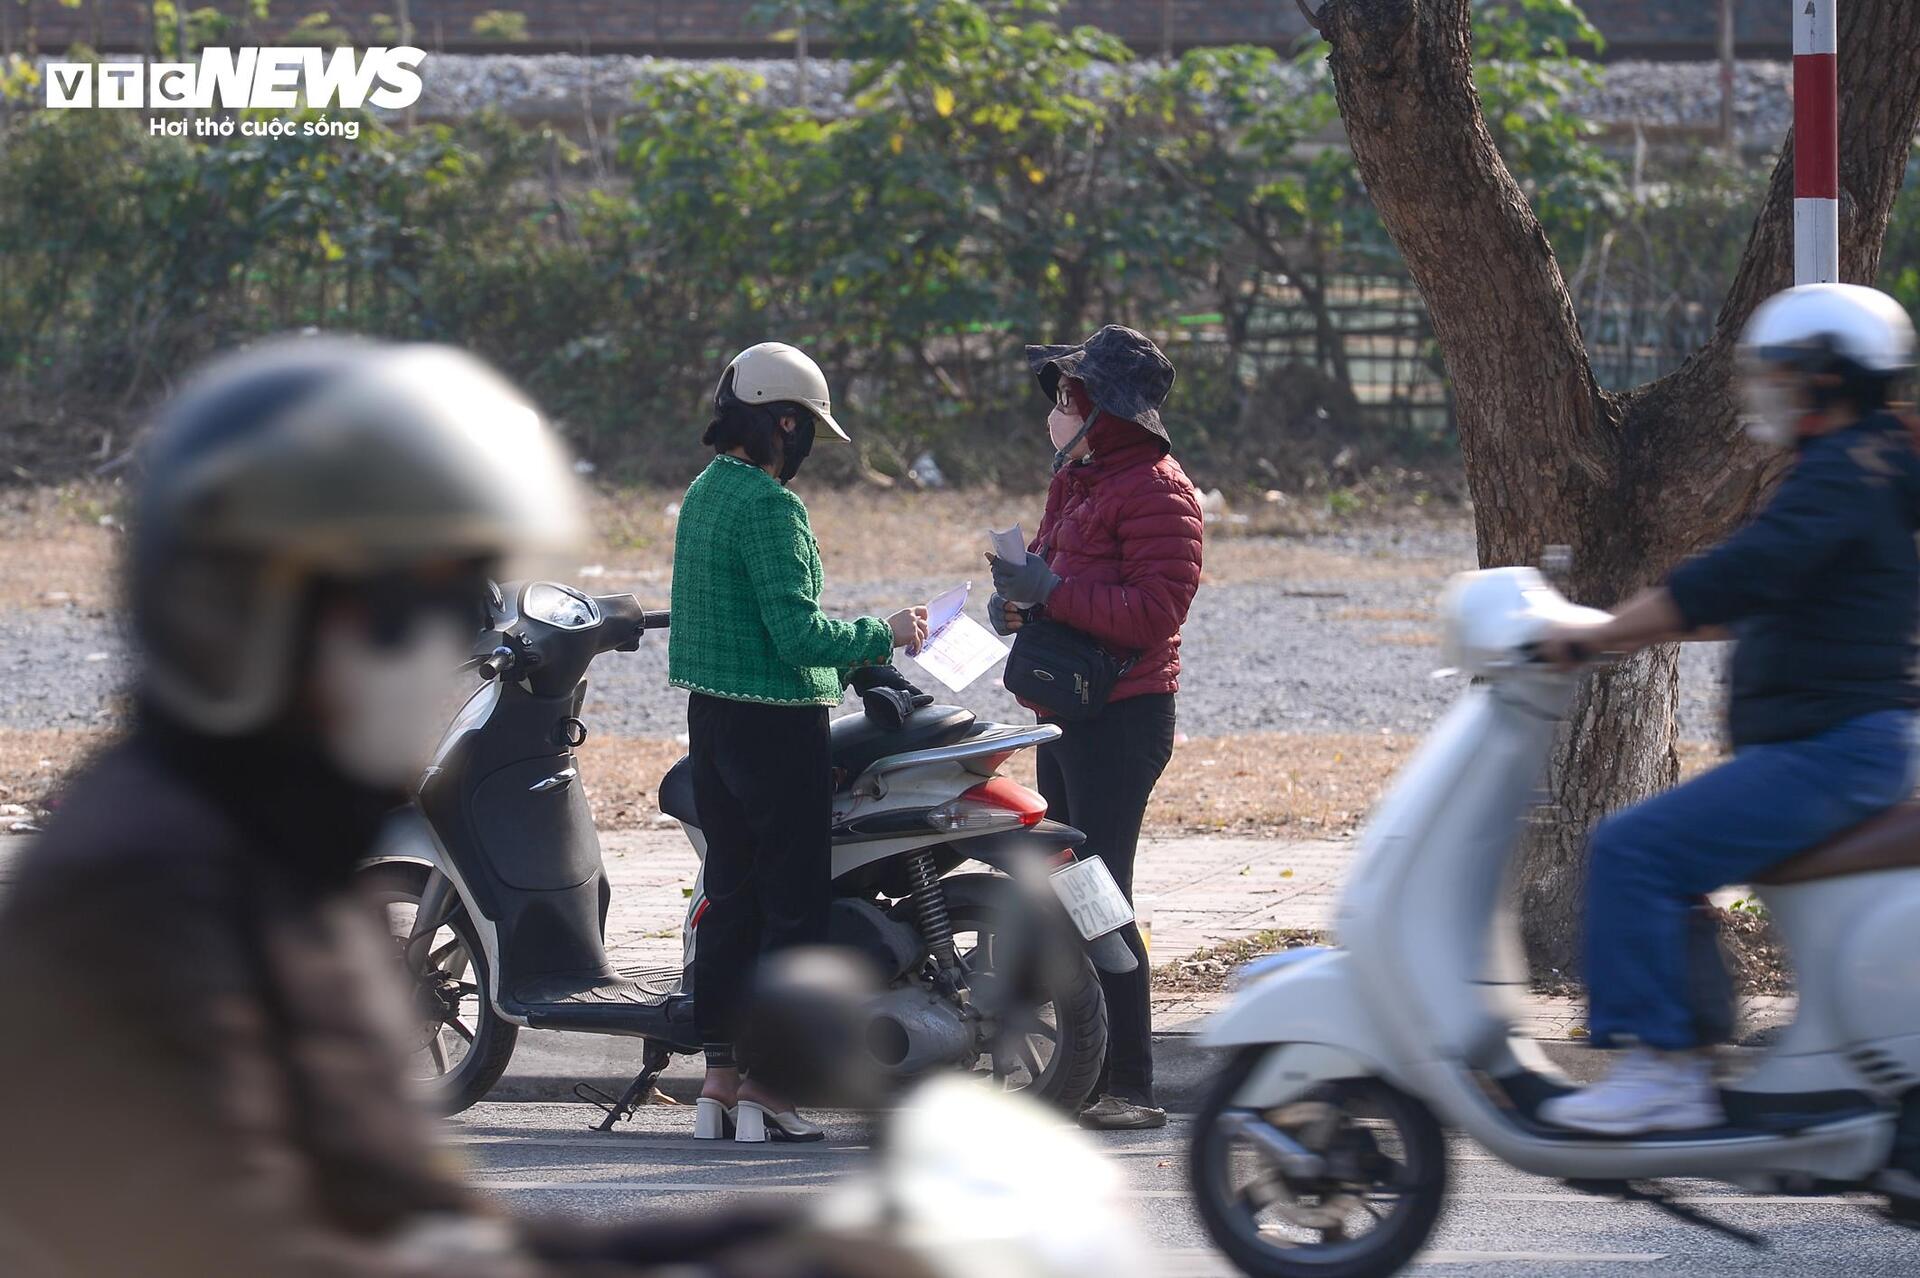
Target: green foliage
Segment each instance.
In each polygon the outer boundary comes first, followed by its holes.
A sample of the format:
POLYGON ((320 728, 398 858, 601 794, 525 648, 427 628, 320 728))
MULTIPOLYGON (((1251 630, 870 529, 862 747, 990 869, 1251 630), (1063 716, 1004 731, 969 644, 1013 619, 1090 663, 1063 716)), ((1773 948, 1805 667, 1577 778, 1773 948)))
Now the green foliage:
MULTIPOLYGON (((173 0, 152 0, 151 15, 158 51, 162 58, 181 60, 210 45, 221 45, 239 27, 240 19, 211 6, 188 9, 173 0), (180 48, 183 34, 186 47, 180 48)), ((257 0, 249 12, 264 17, 265 6, 262 0, 257 0)))
POLYGON ((528 24, 524 14, 512 11, 488 10, 476 16, 471 23, 472 33, 478 38, 503 42, 521 42, 528 39, 528 24))
POLYGON ((1486 120, 1504 160, 1522 184, 1550 236, 1584 231, 1595 216, 1617 211, 1621 189, 1620 174, 1593 143, 1598 128, 1569 111, 1570 98, 1595 81, 1594 64, 1574 56, 1575 48, 1603 49, 1604 40, 1572 0, 1475 0, 1473 18, 1475 78, 1486 120))
POLYGON ((285 43, 291 46, 311 45, 330 49, 351 45, 353 41, 352 33, 345 27, 334 22, 330 12, 318 11, 304 16, 296 22, 285 38, 285 43))
MULTIPOLYGON (((1063 27, 1053 0, 791 0, 762 6, 769 22, 806 22, 851 60, 855 111, 829 117, 771 97, 757 73, 687 66, 646 80, 602 151, 491 118, 406 132, 364 115, 358 139, 154 139, 130 112, 11 112, 0 118, 0 393, 14 415, 42 400, 77 415, 132 412, 211 350, 277 330, 310 326, 463 343, 502 365, 552 410, 584 453, 618 476, 680 480, 696 460, 705 400, 725 359, 747 343, 778 337, 807 347, 828 371, 858 445, 819 462, 902 475, 929 448, 949 476, 1045 479, 1044 407, 1020 356, 1022 342, 1074 340, 1104 321, 1130 322, 1163 341, 1181 372, 1168 414, 1184 457, 1208 483, 1278 486, 1315 473, 1338 508, 1371 467, 1445 445, 1431 435, 1391 435, 1362 409, 1381 318, 1353 309, 1354 275, 1393 276, 1399 269, 1344 150, 1322 59, 1247 48, 1196 50, 1168 66, 1135 66, 1121 43, 1093 29, 1063 27), (1261 343, 1286 324, 1307 335, 1304 353, 1277 364, 1261 343)), ((1542 211, 1594 333, 1627 295, 1624 346, 1641 307, 1668 305, 1678 324, 1718 304, 1764 176, 1711 161, 1628 185, 1565 106, 1585 71, 1570 54, 1592 35, 1567 0, 1486 0, 1475 14, 1482 93, 1510 165, 1542 211)), ((1920 194, 1901 199, 1910 250, 1887 257, 1895 285, 1920 257, 1920 194)), ((0 94, 37 95, 30 65, 0 64, 0 94)), ((303 22, 305 39, 333 40, 330 17, 303 22)))
POLYGON ((1910 159, 1902 189, 1896 200, 1883 249, 1879 285, 1896 296, 1910 312, 1920 313, 1920 148, 1910 159))

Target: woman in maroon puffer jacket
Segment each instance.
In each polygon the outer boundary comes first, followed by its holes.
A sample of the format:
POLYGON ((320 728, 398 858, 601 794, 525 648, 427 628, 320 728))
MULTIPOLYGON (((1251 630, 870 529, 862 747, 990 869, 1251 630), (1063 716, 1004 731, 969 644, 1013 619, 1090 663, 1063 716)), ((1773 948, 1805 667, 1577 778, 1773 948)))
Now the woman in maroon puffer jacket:
MULTIPOLYGON (((996 630, 1008 635, 1039 615, 1092 636, 1126 667, 1103 710, 1094 719, 1062 724, 1063 737, 1038 751, 1039 784, 1053 818, 1080 828, 1130 900, 1137 843, 1145 807, 1173 749, 1181 627, 1199 583, 1202 563, 1202 514, 1194 488, 1175 459, 1159 411, 1174 381, 1172 365, 1149 338, 1131 329, 1110 324, 1079 346, 1029 346, 1028 361, 1054 406, 1047 423, 1057 456, 1043 520, 1023 564, 992 562, 996 590, 988 609, 996 630)), ((1150 1041, 1150 972, 1138 928, 1129 927, 1126 938, 1140 962, 1131 974, 1101 974, 1110 1020, 1108 1057, 1081 1125, 1099 1129, 1159 1127, 1167 1120, 1153 1099, 1150 1041)))

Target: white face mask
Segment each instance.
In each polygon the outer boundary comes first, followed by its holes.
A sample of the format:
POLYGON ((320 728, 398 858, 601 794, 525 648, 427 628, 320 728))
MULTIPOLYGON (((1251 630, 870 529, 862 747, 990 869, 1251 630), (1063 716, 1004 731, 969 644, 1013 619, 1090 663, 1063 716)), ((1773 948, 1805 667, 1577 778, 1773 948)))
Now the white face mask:
POLYGON ((343 621, 324 624, 316 637, 314 672, 322 718, 322 732, 329 755, 343 774, 370 787, 409 789, 430 758, 464 680, 457 669, 471 648, 472 636, 450 617, 419 619, 399 643, 375 644, 362 625, 343 621))
POLYGON ((1084 419, 1066 409, 1056 406, 1049 415, 1047 421, 1050 439, 1056 451, 1067 448, 1084 426, 1084 419))
POLYGON ((1806 412, 1790 385, 1763 371, 1757 370, 1741 378, 1740 389, 1744 404, 1743 425, 1750 438, 1769 446, 1787 448, 1795 445, 1799 435, 1798 423, 1806 412))

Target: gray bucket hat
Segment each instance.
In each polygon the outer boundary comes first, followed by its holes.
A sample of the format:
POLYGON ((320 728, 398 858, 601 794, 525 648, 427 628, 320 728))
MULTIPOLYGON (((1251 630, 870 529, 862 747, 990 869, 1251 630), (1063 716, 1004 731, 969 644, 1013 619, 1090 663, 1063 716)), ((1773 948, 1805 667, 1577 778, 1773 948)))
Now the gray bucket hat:
POLYGON ((1061 376, 1080 379, 1097 409, 1136 423, 1170 445, 1170 438, 1159 412, 1176 380, 1173 364, 1150 338, 1132 328, 1109 324, 1077 345, 1027 345, 1024 353, 1047 398, 1056 399, 1061 376))

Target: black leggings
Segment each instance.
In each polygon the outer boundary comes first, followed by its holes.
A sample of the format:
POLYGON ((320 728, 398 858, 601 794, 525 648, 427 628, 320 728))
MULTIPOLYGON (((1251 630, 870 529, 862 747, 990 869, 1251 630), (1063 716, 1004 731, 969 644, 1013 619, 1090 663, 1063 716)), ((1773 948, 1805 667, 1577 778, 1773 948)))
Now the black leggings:
POLYGON ((773 950, 825 942, 830 901, 832 788, 827 709, 822 706, 778 706, 695 694, 689 696, 688 715, 695 807, 707 842, 703 874, 707 907, 698 919, 694 965, 695 1014, 710 1065, 730 1064, 742 1000, 760 957, 773 950))
MULTIPOLYGON (((1088 837, 1081 851, 1099 854, 1130 901, 1138 839, 1147 802, 1171 755, 1175 730, 1175 698, 1171 693, 1133 697, 1110 704, 1094 720, 1061 724, 1064 736, 1038 750, 1038 785, 1049 806, 1048 816, 1079 828, 1088 837)), ((1150 972, 1145 948, 1137 928, 1130 924, 1123 935, 1139 961, 1135 971, 1123 974, 1100 973, 1110 1021, 1108 1053, 1094 1095, 1109 1093, 1139 1104, 1152 1104, 1150 972)))

